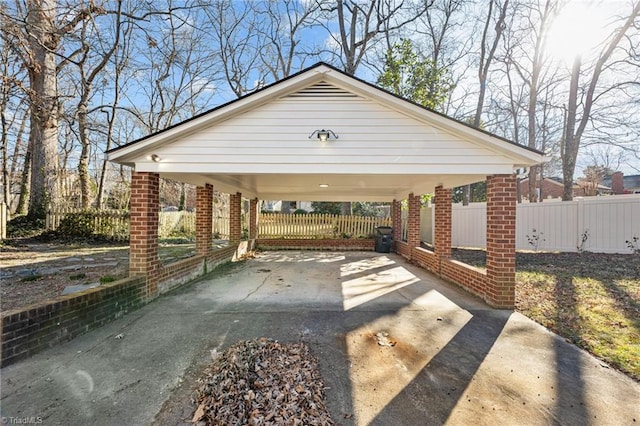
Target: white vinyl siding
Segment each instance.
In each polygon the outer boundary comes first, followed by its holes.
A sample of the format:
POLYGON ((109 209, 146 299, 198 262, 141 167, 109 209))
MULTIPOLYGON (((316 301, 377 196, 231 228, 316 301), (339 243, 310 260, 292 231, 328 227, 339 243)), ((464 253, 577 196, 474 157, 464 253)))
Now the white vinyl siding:
POLYGON ((193 165, 198 171, 261 172, 259 165, 269 166, 271 171, 280 169, 282 173, 287 173, 287 167, 293 166, 298 172, 301 166, 309 172, 329 170, 324 166, 329 166, 342 173, 364 173, 377 171, 367 166, 379 166, 379 173, 423 172, 432 166, 438 173, 455 174, 472 172, 482 173, 487 166, 512 166, 510 160, 488 149, 460 139, 437 128, 360 97, 339 98, 329 97, 285 97, 191 135, 183 135, 179 140, 158 148, 154 152, 162 158, 161 170, 172 171, 171 163, 188 169, 193 165), (331 128, 340 138, 322 143, 315 138, 309 139, 312 131, 331 128))

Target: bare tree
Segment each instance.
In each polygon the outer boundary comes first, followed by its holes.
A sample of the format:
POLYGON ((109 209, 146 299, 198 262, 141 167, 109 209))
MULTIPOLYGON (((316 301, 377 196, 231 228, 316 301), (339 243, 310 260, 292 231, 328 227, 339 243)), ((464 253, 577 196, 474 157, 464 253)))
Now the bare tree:
POLYGON ((265 43, 259 52, 261 60, 261 66, 267 69, 273 81, 277 81, 290 75, 295 68, 303 68, 305 57, 318 55, 319 51, 314 50, 313 46, 301 47, 303 32, 313 26, 314 17, 319 9, 319 4, 312 2, 301 2, 297 0, 283 0, 279 2, 265 1, 257 4, 257 12, 263 24, 257 27, 258 34, 265 43))
POLYGON ((58 131, 60 108, 57 80, 59 69, 59 57, 62 38, 77 27, 83 20, 88 19, 97 9, 92 2, 85 8, 61 11, 54 0, 27 0, 24 5, 16 0, 12 8, 6 8, 0 12, 7 43, 19 58, 27 71, 29 81, 30 121, 31 175, 29 209, 28 214, 35 219, 44 217, 48 204, 57 204, 59 193, 58 131))
MULTIPOLYGON (((594 104, 607 90, 598 91, 598 84, 602 74, 607 68, 608 62, 629 30, 635 26, 640 12, 640 1, 636 1, 629 13, 622 19, 621 24, 612 34, 602 49, 589 73, 586 89, 581 93, 580 79, 583 75, 583 59, 581 54, 576 55, 572 65, 563 142, 561 146, 564 187, 563 194, 563 200, 573 200, 573 192, 572 188, 577 158, 584 132, 592 118, 591 114, 594 104), (578 110, 581 103, 582 109, 578 110)), ((624 84, 640 84, 637 80, 630 82, 624 84)), ((614 86, 618 89, 622 85, 618 83, 614 86)))
MULTIPOLYGON (((492 63, 495 57, 496 51, 500 43, 507 25, 507 12, 509 8, 509 0, 490 0, 488 6, 487 13, 480 41, 480 49, 478 69, 479 92, 473 122, 473 127, 481 127, 481 120, 485 102, 487 82, 492 63), (493 35, 490 30, 493 25, 493 35)), ((470 201, 471 189, 471 185, 466 185, 463 190, 463 205, 467 205, 470 201)))
POLYGON ((257 4, 250 2, 241 3, 230 0, 214 0, 209 7, 203 8, 208 21, 206 25, 208 34, 216 46, 217 52, 211 57, 219 60, 224 75, 224 79, 235 96, 240 97, 261 87, 264 83, 265 75, 259 72, 260 55, 265 41, 260 36, 268 31, 263 28, 263 21, 257 11, 257 4))
POLYGON ((216 67, 211 66, 212 56, 205 33, 197 29, 205 25, 198 16, 199 6, 183 2, 179 13, 173 13, 170 0, 165 13, 149 16, 149 22, 142 31, 137 31, 139 39, 132 43, 135 49, 128 65, 128 72, 134 75, 137 82, 133 99, 128 90, 122 92, 123 102, 133 106, 121 106, 134 116, 143 127, 141 131, 142 135, 156 132, 210 108, 212 98, 217 92, 215 77, 216 67))
POLYGON ((14 54, 5 45, 4 37, 0 37, 0 80, 3 84, 0 84, 0 147, 2 159, 2 173, 3 201, 11 209, 12 202, 11 191, 14 182, 18 156, 20 152, 22 133, 25 123, 25 117, 23 113, 25 101, 24 93, 20 88, 23 72, 14 54), (13 150, 12 161, 10 160, 11 140, 15 141, 13 150))
MULTIPOLYGON (((543 69, 546 61, 545 52, 546 35, 553 15, 556 11, 558 6, 558 2, 554 0, 545 0, 543 6, 539 2, 530 4, 527 8, 529 18, 528 20, 531 24, 528 30, 534 39, 533 46, 533 56, 529 58, 530 64, 529 70, 526 70, 516 64, 516 68, 520 73, 528 87, 529 96, 527 108, 528 126, 528 141, 527 145, 531 148, 539 148, 536 143, 538 127, 536 121, 537 115, 538 97, 543 69)), ((536 179, 538 171, 536 166, 531 166, 529 173, 529 178, 528 182, 529 190, 529 201, 537 201, 537 189, 536 179)), ((527 51, 523 49, 525 56, 527 51)))
POLYGON ((336 2, 324 1, 320 2, 321 10, 328 16, 329 22, 323 23, 330 36, 338 47, 340 52, 337 58, 345 72, 351 75, 355 75, 358 68, 368 53, 375 45, 382 35, 386 35, 401 29, 406 25, 413 22, 425 13, 431 1, 420 2, 418 7, 414 7, 416 3, 402 0, 372 0, 368 2, 353 0, 337 0, 336 2), (337 17, 338 33, 333 33, 332 24, 337 17))
MULTIPOLYGON (((539 124, 539 94, 543 91, 549 92, 547 86, 558 83, 554 77, 555 68, 548 67, 549 62, 546 50, 547 34, 554 14, 558 8, 558 0, 538 0, 534 2, 524 2, 517 8, 515 21, 505 35, 505 55, 497 59, 503 63, 509 84, 509 99, 513 124, 514 141, 519 144, 524 142, 520 139, 521 127, 528 139, 523 143, 532 148, 541 148, 543 136, 541 132, 548 131, 547 127, 539 124), (526 122, 522 123, 519 116, 522 111, 526 114, 526 122), (520 86, 520 80, 523 85, 514 91, 514 86, 520 86)), ((538 196, 538 188, 537 179, 540 169, 536 166, 531 166, 528 175, 528 185, 527 198, 531 201, 536 201, 538 196)), ((548 111, 542 115, 543 120, 548 118, 548 111)))
MULTIPOLYGON (((448 78, 454 87, 458 85, 466 70, 461 61, 470 53, 474 31, 465 30, 465 24, 468 14, 468 9, 473 3, 469 0, 434 0, 417 22, 415 32, 425 36, 425 52, 429 54, 434 66, 439 70, 445 70, 448 78)), ((441 110, 448 113, 452 100, 450 95, 441 110)), ((437 89, 433 84, 429 89, 433 92, 437 89)))
MULTIPOLYGON (((78 169, 80 200, 80 207, 84 209, 89 208, 92 200, 89 170, 90 151, 91 147, 88 117, 90 113, 89 104, 94 91, 94 84, 97 78, 102 75, 106 67, 117 48, 120 41, 120 30, 122 1, 117 1, 115 14, 109 15, 113 17, 112 35, 107 36, 101 31, 106 25, 98 25, 95 19, 82 21, 80 29, 76 34, 78 46, 76 50, 64 60, 73 63, 77 68, 77 74, 74 75, 78 88, 77 104, 75 106, 75 117, 77 121, 78 135, 81 150, 78 162, 78 169)), ((99 13, 106 14, 106 10, 102 9, 99 13)))

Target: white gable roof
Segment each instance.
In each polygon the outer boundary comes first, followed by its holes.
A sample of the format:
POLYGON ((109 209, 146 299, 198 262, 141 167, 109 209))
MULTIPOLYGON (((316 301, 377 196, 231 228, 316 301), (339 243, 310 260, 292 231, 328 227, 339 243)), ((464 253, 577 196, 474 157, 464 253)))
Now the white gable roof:
POLYGON ((289 199, 323 201, 385 201, 404 198, 410 191, 417 194, 430 192, 438 185, 452 187, 486 179, 487 175, 512 173, 514 169, 543 162, 542 154, 473 128, 409 102, 324 64, 318 64, 285 80, 163 131, 108 152, 108 160, 133 166, 137 171, 158 172, 162 176, 199 185, 210 183, 223 192, 242 192, 245 197, 265 199, 289 199), (339 139, 321 142, 310 134, 319 129, 331 129, 339 139))

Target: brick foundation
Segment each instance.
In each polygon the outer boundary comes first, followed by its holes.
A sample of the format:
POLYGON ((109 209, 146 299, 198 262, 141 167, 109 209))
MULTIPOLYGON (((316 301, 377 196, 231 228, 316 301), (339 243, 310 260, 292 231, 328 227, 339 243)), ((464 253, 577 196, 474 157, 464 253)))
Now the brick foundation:
POLYGON ((371 239, 256 239, 256 248, 264 250, 330 250, 335 251, 339 250, 352 251, 373 251, 375 247, 375 240, 371 239))

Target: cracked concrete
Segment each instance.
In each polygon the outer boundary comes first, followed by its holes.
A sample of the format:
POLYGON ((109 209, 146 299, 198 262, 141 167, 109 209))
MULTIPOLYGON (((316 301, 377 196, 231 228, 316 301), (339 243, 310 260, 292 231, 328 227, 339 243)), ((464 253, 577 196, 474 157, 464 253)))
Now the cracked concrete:
POLYGON ((478 299, 389 253, 267 252, 206 277, 110 324, 2 370, 2 416, 17 418, 39 416, 46 425, 90 424, 105 425, 185 424, 196 407, 189 406, 189 389, 211 357, 210 350, 221 350, 239 340, 264 336, 286 342, 304 340, 318 358, 327 389, 327 403, 337 424, 379 425, 605 424, 640 424, 640 385, 516 312, 493 310, 478 299), (379 346, 379 336, 384 335, 394 346, 379 346))

